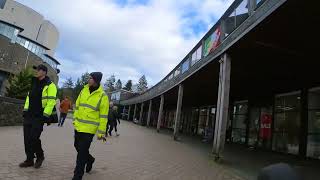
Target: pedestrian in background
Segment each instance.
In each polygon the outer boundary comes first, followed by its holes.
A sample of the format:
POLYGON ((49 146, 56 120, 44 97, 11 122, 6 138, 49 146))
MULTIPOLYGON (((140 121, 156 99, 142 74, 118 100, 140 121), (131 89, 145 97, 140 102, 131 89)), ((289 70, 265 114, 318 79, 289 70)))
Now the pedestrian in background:
POLYGON ((33 166, 36 168, 40 168, 45 158, 41 143, 40 137, 43 130, 44 123, 50 124, 51 119, 53 118, 57 121, 57 115, 55 111, 57 89, 56 86, 50 79, 47 75, 48 70, 45 65, 40 65, 37 67, 33 67, 36 71, 35 76, 32 80, 31 89, 29 92, 25 102, 23 114, 24 120, 23 126, 25 151, 27 159, 18 166, 23 168, 33 166), (34 162, 35 154, 37 158, 35 164, 34 162))
POLYGON ((56 103, 55 107, 58 119, 58 123, 59 122, 60 116, 60 99, 58 98, 56 99, 56 103))
POLYGON ((121 134, 118 134, 117 123, 121 124, 120 123, 120 116, 118 111, 118 107, 117 106, 113 106, 113 110, 115 111, 116 117, 115 115, 116 119, 114 123, 113 122, 115 133, 116 131, 116 136, 119 136, 121 134))
POLYGON ((109 109, 108 119, 108 123, 107 128, 109 136, 112 136, 112 132, 114 128, 117 136, 120 134, 117 134, 117 120, 118 120, 120 124, 120 122, 117 111, 117 107, 115 106, 114 106, 113 102, 110 102, 109 109))
POLYGON ((76 104, 74 115, 74 121, 73 121, 75 132, 74 141, 74 145, 77 152, 77 157, 73 180, 81 180, 84 174, 85 167, 87 173, 91 171, 95 158, 89 153, 89 149, 94 136, 97 132, 98 136, 98 140, 106 141, 105 135, 108 118, 109 105, 108 96, 104 92, 103 88, 100 84, 102 77, 102 72, 92 72, 90 76, 88 83, 82 90, 79 95, 77 99, 76 104))
POLYGON ((62 102, 60 104, 60 115, 59 122, 58 126, 62 127, 67 116, 69 109, 73 108, 72 107, 71 102, 67 96, 66 96, 62 102))

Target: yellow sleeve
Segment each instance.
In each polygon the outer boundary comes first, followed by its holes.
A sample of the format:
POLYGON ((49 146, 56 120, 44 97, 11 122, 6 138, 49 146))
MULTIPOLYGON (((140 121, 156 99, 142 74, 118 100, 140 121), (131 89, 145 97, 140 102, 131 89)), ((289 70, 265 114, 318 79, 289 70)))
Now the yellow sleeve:
POLYGON ((75 108, 73 116, 73 120, 74 119, 78 116, 77 115, 79 108, 80 102, 82 91, 83 90, 81 90, 78 96, 75 104, 75 108))
POLYGON ((29 107, 29 94, 26 98, 24 106, 24 110, 22 111, 28 111, 29 107))
POLYGON ((54 106, 55 108, 56 102, 57 89, 54 83, 51 83, 48 88, 48 95, 49 99, 48 100, 45 108, 44 109, 43 115, 47 117, 49 117, 52 113, 54 106))
POLYGON ((98 134, 105 134, 106 132, 106 127, 108 120, 109 103, 108 96, 104 95, 103 94, 101 101, 99 109, 100 109, 100 123, 98 129, 98 134))

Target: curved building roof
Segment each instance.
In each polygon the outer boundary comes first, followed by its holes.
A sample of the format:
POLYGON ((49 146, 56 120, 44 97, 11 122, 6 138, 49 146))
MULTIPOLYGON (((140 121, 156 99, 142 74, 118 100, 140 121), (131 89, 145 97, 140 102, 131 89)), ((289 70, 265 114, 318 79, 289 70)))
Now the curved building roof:
POLYGON ((56 27, 49 21, 44 19, 42 15, 30 8, 15 1, 11 0, 0 0, 0 21, 10 24, 21 29, 22 30, 18 35, 32 41, 37 44, 39 44, 47 49, 47 53, 51 56, 53 56, 58 42, 59 37, 59 33, 56 27))

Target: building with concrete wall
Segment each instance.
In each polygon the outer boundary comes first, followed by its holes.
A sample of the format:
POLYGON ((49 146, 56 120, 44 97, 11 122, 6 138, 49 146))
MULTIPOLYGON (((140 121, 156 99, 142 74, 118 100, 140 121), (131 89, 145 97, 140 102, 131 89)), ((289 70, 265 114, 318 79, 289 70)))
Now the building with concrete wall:
POLYGON ((5 88, 7 84, 7 80, 10 74, 17 74, 22 70, 33 65, 44 64, 48 67, 48 74, 52 80, 56 83, 58 82, 58 66, 60 63, 53 57, 56 49, 59 37, 59 33, 56 27, 52 23, 47 20, 45 20, 43 16, 32 9, 17 2, 12 0, 0 0, 0 74, 0 95, 5 94, 5 88))
POLYGON ((316 59, 319 46, 312 45, 318 41, 317 30, 313 23, 319 21, 320 13, 311 2, 283 0, 235 0, 218 21, 174 69, 156 85, 141 95, 120 102, 129 112, 128 120, 138 119, 142 125, 153 126, 159 131, 164 128, 172 130, 174 139, 179 139, 181 134, 187 134, 199 136, 205 141, 213 144, 212 152, 219 158, 223 152, 225 142, 241 144, 249 147, 298 156, 305 158, 320 159, 320 70, 320 61, 316 59))

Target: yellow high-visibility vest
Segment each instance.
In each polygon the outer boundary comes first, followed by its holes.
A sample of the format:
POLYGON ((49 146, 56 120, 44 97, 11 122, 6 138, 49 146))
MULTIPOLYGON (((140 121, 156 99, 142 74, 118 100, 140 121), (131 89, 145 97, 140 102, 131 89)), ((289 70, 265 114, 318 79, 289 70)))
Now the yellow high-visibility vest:
POLYGON ((76 131, 81 132, 93 134, 106 134, 106 127, 108 119, 109 103, 108 96, 104 92, 101 86, 94 92, 90 93, 88 84, 82 90, 79 95, 76 102, 76 108, 73 116, 73 120, 74 127, 76 131))
MULTIPOLYGON (((52 115, 53 111, 54 108, 56 104, 56 100, 57 90, 56 86, 52 81, 49 85, 45 85, 42 91, 42 108, 44 109, 43 114, 44 116, 48 117, 52 115)), ((24 107, 24 111, 28 111, 29 107, 29 96, 27 96, 24 107)))

